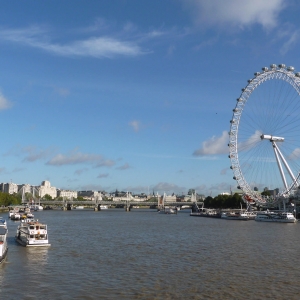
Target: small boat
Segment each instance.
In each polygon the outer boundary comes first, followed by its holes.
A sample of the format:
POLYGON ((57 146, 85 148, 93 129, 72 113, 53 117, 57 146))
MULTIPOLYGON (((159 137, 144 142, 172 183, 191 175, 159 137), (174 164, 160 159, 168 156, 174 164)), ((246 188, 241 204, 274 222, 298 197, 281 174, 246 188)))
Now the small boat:
POLYGON ((291 212, 280 212, 268 211, 269 210, 265 211, 258 212, 255 218, 255 221, 268 222, 272 222, 289 223, 293 223, 297 222, 297 220, 291 212))
POLYGON ((1 224, 0 229, 0 265, 3 262, 7 255, 8 250, 7 241, 7 231, 8 233, 6 226, 2 226, 1 224))
POLYGON ((6 220, 2 217, 0 217, 0 228, 4 228, 7 229, 7 224, 6 220))
POLYGON ((17 220, 17 221, 21 219, 21 214, 19 212, 15 212, 11 215, 10 219, 11 217, 11 220, 17 220))
POLYGON ((165 207, 164 209, 160 210, 159 211, 160 214, 177 214, 177 209, 175 208, 165 207))
POLYGON ((48 239, 47 225, 39 222, 38 220, 32 220, 26 219, 28 220, 22 220, 20 225, 19 225, 17 229, 16 240, 19 243, 23 246, 29 247, 30 246, 50 246, 48 239))
MULTIPOLYGON (((100 209, 103 210, 104 209, 108 209, 108 206, 106 205, 100 205, 100 209)), ((140 208, 138 207, 132 207, 135 208, 140 208)))
POLYGON ((190 216, 202 217, 215 218, 221 218, 221 213, 218 211, 214 209, 212 209, 204 208, 204 203, 202 203, 202 207, 200 209, 197 204, 198 203, 195 203, 196 209, 196 211, 190 213, 190 216))
POLYGON ((77 209, 84 209, 84 206, 76 206, 78 207, 74 207, 77 209))

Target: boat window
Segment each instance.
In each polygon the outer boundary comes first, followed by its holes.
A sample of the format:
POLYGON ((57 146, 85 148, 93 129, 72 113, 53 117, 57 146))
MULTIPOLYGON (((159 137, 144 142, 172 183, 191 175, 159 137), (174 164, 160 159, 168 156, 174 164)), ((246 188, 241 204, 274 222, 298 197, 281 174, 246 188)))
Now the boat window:
POLYGON ((42 225, 41 224, 40 229, 46 229, 44 225, 42 225))
POLYGON ((34 238, 34 235, 30 235, 30 238, 34 238))
POLYGON ((36 226, 36 230, 39 230, 40 226, 36 226))
POLYGON ((32 225, 30 225, 30 229, 32 229, 33 231, 34 227, 33 225, 32 225))

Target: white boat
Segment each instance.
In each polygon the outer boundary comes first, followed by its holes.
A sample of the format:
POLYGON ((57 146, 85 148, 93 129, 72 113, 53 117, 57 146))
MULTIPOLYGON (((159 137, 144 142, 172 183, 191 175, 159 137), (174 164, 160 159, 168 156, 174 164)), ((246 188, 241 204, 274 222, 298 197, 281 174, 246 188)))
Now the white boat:
POLYGON ((221 214, 221 218, 223 219, 232 220, 242 220, 246 221, 250 219, 249 218, 244 212, 224 212, 221 214))
POLYGON ((1 217, 0 218, 0 228, 4 228, 7 229, 7 223, 5 219, 1 217))
POLYGON ((84 206, 76 206, 78 207, 74 207, 77 209, 84 209, 84 206))
POLYGON ((21 224, 17 227, 16 241, 22 245, 27 247, 32 246, 50 246, 48 239, 48 236, 47 225, 39 222, 38 220, 31 220, 27 219, 29 220, 22 220, 21 224))
POLYGON ((15 212, 10 216, 11 220, 20 220, 21 218, 21 214, 19 212, 15 212))
POLYGON ((265 211, 261 211, 263 212, 258 212, 255 218, 255 221, 270 222, 293 223, 297 222, 297 220, 291 212, 283 212, 265 211))
MULTIPOLYGON (((100 205, 100 209, 102 210, 103 209, 108 209, 108 206, 106 205, 100 205)), ((132 207, 135 208, 140 208, 138 207, 132 207)))
POLYGON ((43 206, 39 205, 33 205, 33 210, 35 211, 39 211, 43 210, 43 206))
POLYGON ((8 250, 7 241, 7 231, 8 233, 6 226, 2 226, 1 224, 0 229, 0 265, 3 262, 7 255, 8 250))
POLYGON ((177 209, 175 208, 176 209, 169 207, 165 207, 165 208, 159 211, 159 213, 166 214, 177 214, 177 209))

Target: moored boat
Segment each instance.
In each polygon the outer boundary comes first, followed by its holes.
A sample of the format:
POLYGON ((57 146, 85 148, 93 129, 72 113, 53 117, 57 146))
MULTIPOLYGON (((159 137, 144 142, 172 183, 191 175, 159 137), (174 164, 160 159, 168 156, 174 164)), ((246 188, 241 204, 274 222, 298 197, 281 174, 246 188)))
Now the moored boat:
POLYGON ((255 218, 255 221, 268 222, 272 222, 289 223, 293 223, 297 222, 297 220, 291 212, 284 212, 266 211, 260 211, 262 212, 258 212, 255 218))
POLYGON ((246 213, 240 212, 224 212, 221 214, 221 218, 223 219, 230 220, 241 220, 248 221, 249 219, 249 218, 246 213))
POLYGON ((1 217, 0 218, 0 229, 1 227, 7 229, 7 223, 5 219, 1 217))
POLYGON ((21 219, 21 214, 20 213, 15 211, 11 216, 10 215, 11 220, 17 220, 17 221, 21 219))
MULTIPOLYGON (((106 205, 100 205, 100 209, 103 210, 104 209, 108 209, 108 206, 106 205)), ((138 207, 132 207, 135 208, 140 208, 138 207)))
POLYGON ((165 208, 159 211, 159 213, 166 214, 177 214, 177 210, 176 208, 166 207, 165 208))
POLYGON ((18 227, 16 237, 16 241, 22 245, 27 247, 30 246, 50 246, 48 239, 48 236, 47 225, 39 222, 38 220, 31 220, 27 219, 29 220, 22 220, 21 224, 18 227))
POLYGON ((7 255, 8 250, 7 241, 7 232, 8 232, 6 227, 2 226, 0 226, 0 265, 3 262, 7 255))

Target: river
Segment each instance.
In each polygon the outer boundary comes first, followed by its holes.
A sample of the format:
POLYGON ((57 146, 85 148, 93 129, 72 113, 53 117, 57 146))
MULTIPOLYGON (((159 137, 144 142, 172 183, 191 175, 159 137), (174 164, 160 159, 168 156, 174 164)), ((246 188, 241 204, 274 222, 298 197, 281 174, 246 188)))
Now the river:
POLYGON ((35 212, 35 218, 47 224, 51 248, 28 248, 18 245, 14 239, 18 223, 7 218, 7 214, 0 214, 7 219, 9 235, 8 239, 9 249, 7 259, 0 267, 0 283, 1 299, 161 299, 298 299, 300 290, 299 282, 300 276, 299 256, 300 252, 300 224, 284 224, 249 221, 239 221, 193 217, 183 212, 173 215, 158 214, 155 210, 145 209, 134 209, 130 212, 126 212, 122 209, 110 209, 99 212, 88 210, 74 210, 70 211, 48 210, 35 212))

